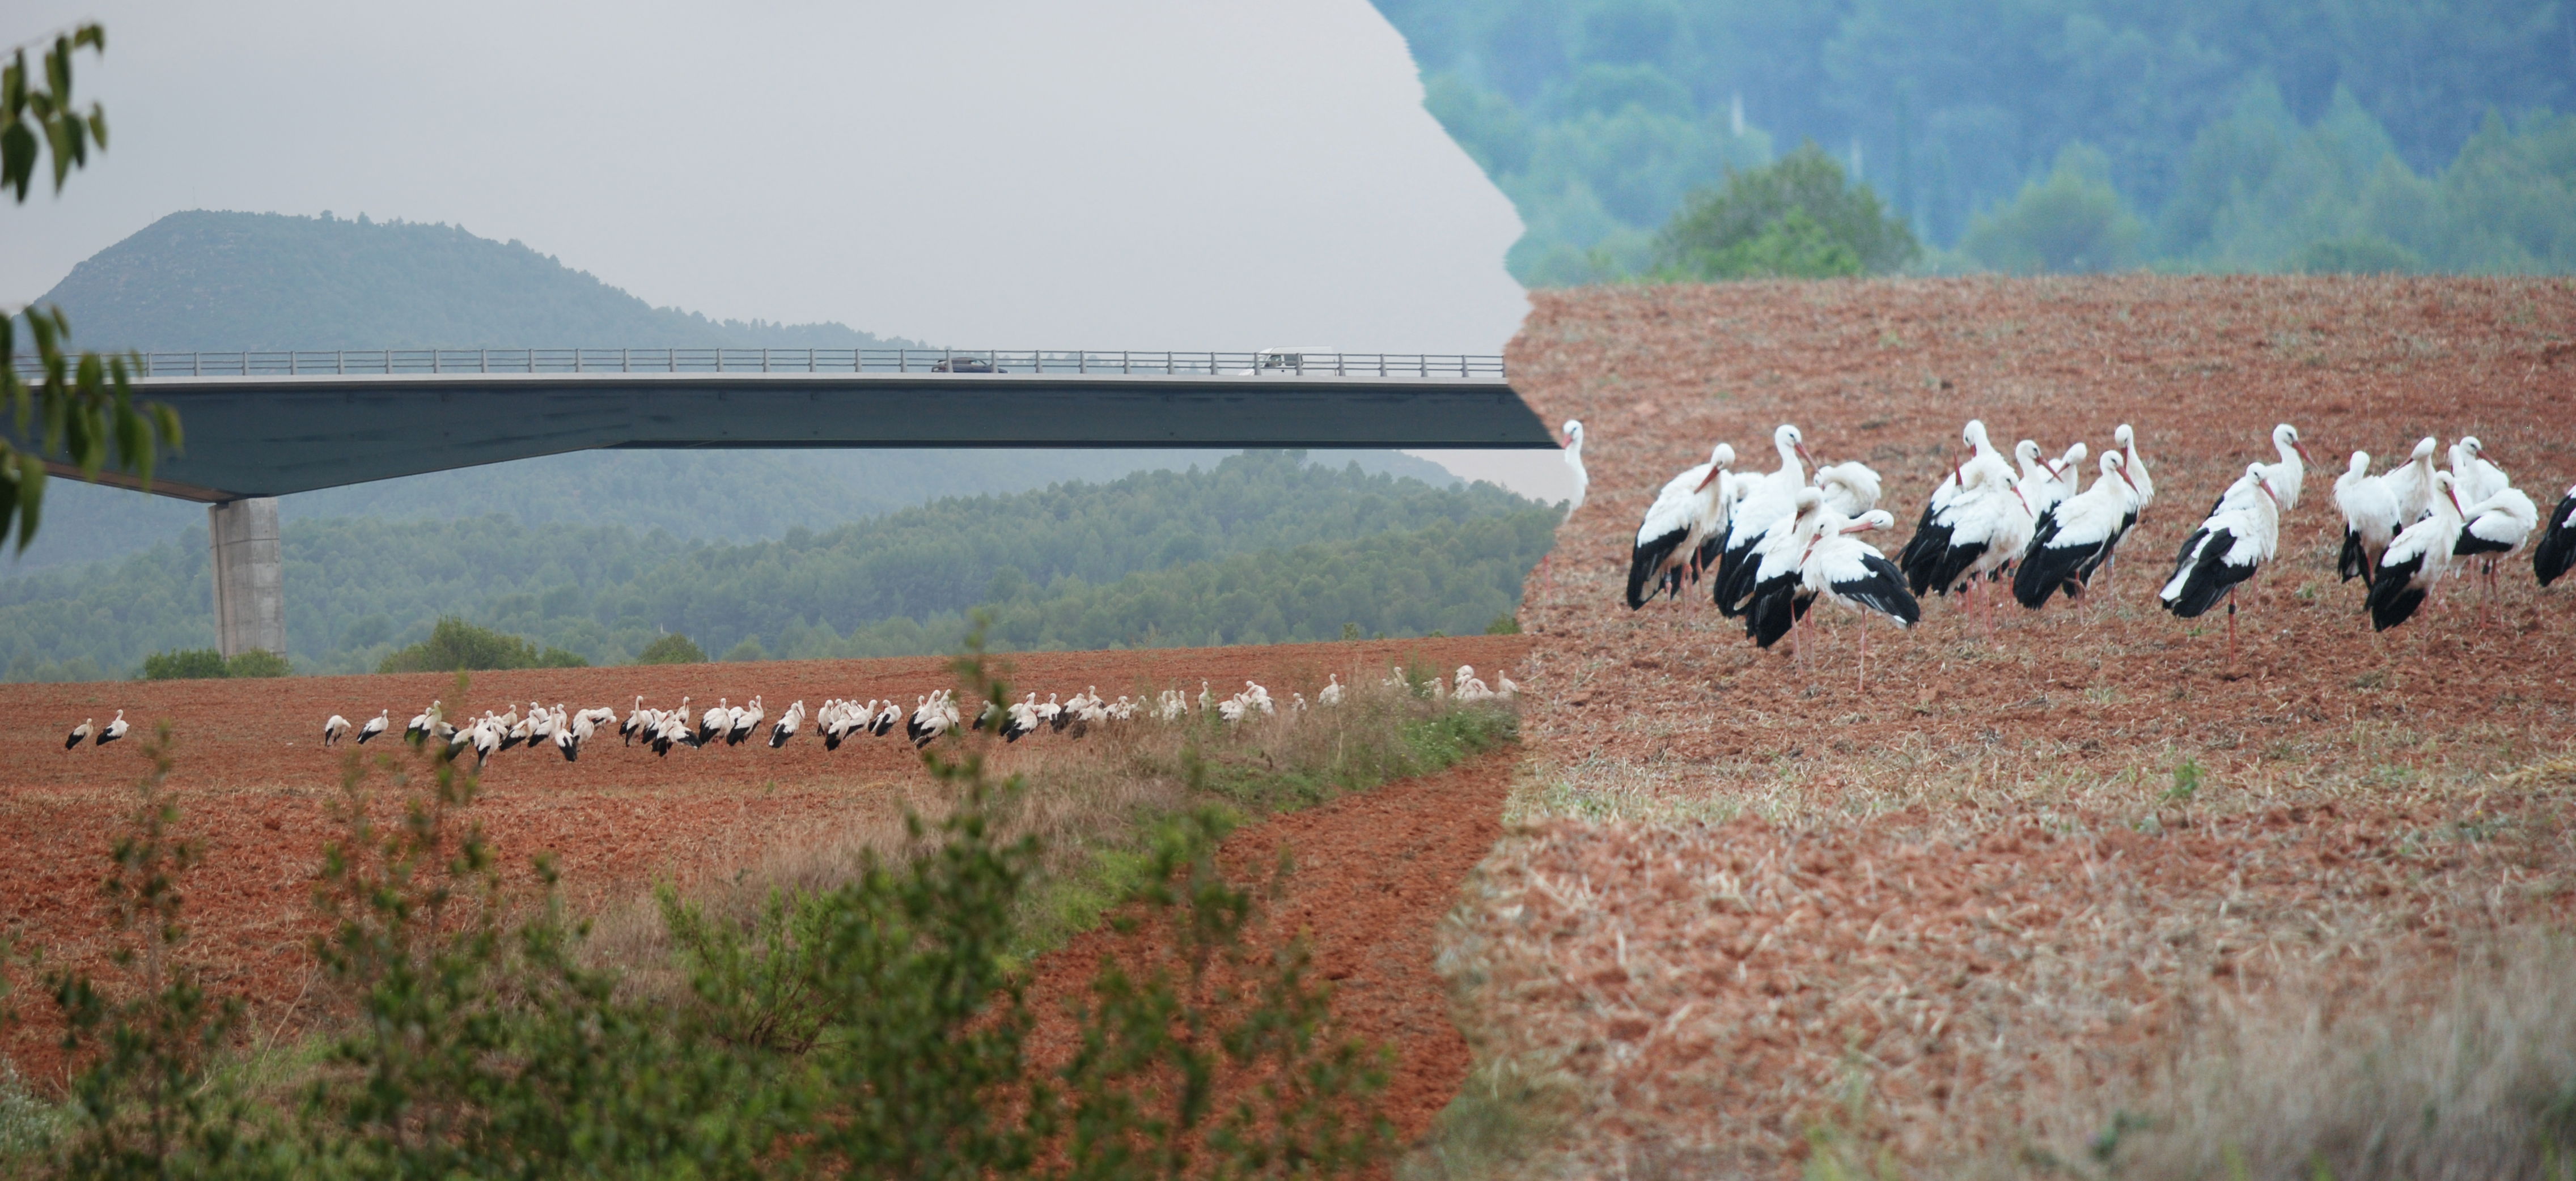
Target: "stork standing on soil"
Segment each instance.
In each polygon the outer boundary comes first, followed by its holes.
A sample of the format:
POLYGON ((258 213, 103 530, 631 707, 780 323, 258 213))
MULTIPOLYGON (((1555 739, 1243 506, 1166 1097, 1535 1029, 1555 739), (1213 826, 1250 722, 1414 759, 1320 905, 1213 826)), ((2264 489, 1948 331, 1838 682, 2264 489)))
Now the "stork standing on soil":
POLYGON ((1731 446, 1721 442, 1713 448, 1709 461, 1687 469, 1666 483, 1648 510, 1636 534, 1627 589, 1627 603, 1634 611, 1660 591, 1677 598, 1685 569, 1695 581, 1701 569, 1700 552, 1714 531, 1722 530, 1734 494, 1729 468, 1735 456, 1731 446))
POLYGON ((1983 421, 1971 419, 1964 426, 1961 439, 1971 452, 1965 461, 1954 463, 1952 472, 1939 483, 1927 501, 1916 530, 1898 557, 1898 566, 1909 574, 1911 592, 1919 597, 1930 590, 1929 569, 1949 544, 1951 527, 1948 514, 1968 484, 1970 470, 1989 474, 1987 478, 2011 479, 2011 467, 1992 446, 1983 421))
POLYGON ((2496 572, 2499 561, 2520 550, 2538 525, 2538 510, 2530 496, 2508 485, 2463 508, 2463 526, 2453 548, 2454 556, 2479 558, 2490 603, 2500 592, 2496 572))
POLYGON ((2535 573, 2541 587, 2547 587, 2576 564, 2576 486, 2572 486, 2552 511, 2543 538, 2533 551, 2535 573))
POLYGON ((102 746, 121 739, 129 731, 129 726, 124 717, 124 711, 120 709, 110 723, 98 733, 94 740, 94 746, 102 746))
POLYGON ((2405 462, 2378 477, 2397 504, 2397 528, 2402 529, 2418 521, 2431 512, 2432 487, 2431 476, 2435 470, 2433 459, 2439 444, 2435 438, 2425 436, 2415 444, 2405 462))
POLYGON ((389 710, 382 710, 376 717, 368 721, 361 727, 355 740, 357 744, 362 745, 385 732, 389 727, 389 710))
POLYGON ((2265 464, 2249 464, 2244 475, 2222 494, 2208 517, 2185 540, 2174 572, 2160 593, 2160 602, 2181 619, 2198 617, 2224 597, 2228 605, 2229 658, 2232 664, 2236 655, 2234 588, 2251 577, 2277 553, 2280 500, 2268 484, 2265 464))
POLYGON ((1804 613, 1798 597, 1802 563, 1813 541, 1829 523, 1821 491, 1802 487, 1793 494, 1790 517, 1768 532, 1747 562, 1752 586, 1744 612, 1746 634, 1765 650, 1789 633, 1804 613))
POLYGON ((2403 623, 2413 615, 2451 567, 2464 522, 2454 493, 2455 477, 2448 471, 2435 471, 2431 478, 2431 514, 2404 529, 2390 544, 2373 579, 2368 602, 2375 631, 2383 631, 2403 623))
POLYGON ((1903 573, 1877 549, 1860 540, 1857 534, 1893 529, 1894 517, 1885 510, 1871 510, 1847 522, 1829 522, 1809 544, 1808 554, 1800 564, 1800 601, 1795 610, 1803 617, 1812 602, 1820 598, 1864 614, 1859 633, 1859 689, 1866 690, 1867 615, 1876 613, 1903 630, 1920 621, 1920 604, 1909 591, 1903 573))
POLYGON ((323 746, 328 747, 336 746, 349 727, 349 722, 344 716, 334 713, 328 717, 322 727, 323 746))
POLYGON ((2003 566, 2020 558, 2031 540, 2036 523, 2011 474, 2001 463, 1970 462, 1955 473, 1963 480, 1941 509, 1931 515, 1906 551, 1917 563, 1905 569, 1912 589, 1919 595, 1926 589, 1946 596, 1956 590, 1967 598, 1972 611, 1982 607, 1985 596, 1977 593, 1976 584, 1995 575, 2003 566))
POLYGON ((2081 599, 2096 570, 2109 560, 2129 519, 2135 491, 2126 481, 2124 454, 2117 449, 2104 452, 2099 461, 2100 473, 2092 487, 2057 504, 2036 522, 2032 541, 2014 576, 2013 589, 2016 599, 2027 608, 2038 609, 2062 589, 2070 600, 2081 599))
POLYGON ((2385 478, 2368 474, 2370 455, 2357 449, 2350 456, 2347 472, 2335 480, 2334 501, 2347 523, 2337 567, 2344 582, 2361 576, 2366 589, 2375 574, 2382 554, 2405 522, 2401 521, 2398 499, 2385 478))
POLYGON ((1805 463, 1811 460, 1798 427, 1782 423, 1774 432, 1775 449, 1781 461, 1778 470, 1753 479, 1731 514, 1712 595, 1723 615, 1741 615, 1754 593, 1756 583, 1750 557, 1769 531, 1794 519, 1799 492, 1806 489, 1805 463))

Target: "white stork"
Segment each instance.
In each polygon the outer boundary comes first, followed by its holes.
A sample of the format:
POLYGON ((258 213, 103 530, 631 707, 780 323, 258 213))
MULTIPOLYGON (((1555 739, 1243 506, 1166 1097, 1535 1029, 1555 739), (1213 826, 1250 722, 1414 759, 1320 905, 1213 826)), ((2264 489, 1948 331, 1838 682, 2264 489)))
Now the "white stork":
POLYGON ((1765 650, 1789 633, 1803 613, 1798 598, 1802 563, 1812 542, 1826 526, 1832 511, 1825 507, 1823 493, 1813 488, 1799 488, 1792 497, 1790 516, 1768 532, 1746 562, 1752 586, 1743 612, 1747 635, 1765 650))
POLYGON ((645 728, 646 714, 641 704, 642 698, 637 694, 629 713, 618 728, 625 745, 631 746, 639 736, 649 736, 645 728))
POLYGON ((1865 464, 1857 461, 1847 462, 1819 467, 1814 476, 1814 484, 1824 494, 1826 506, 1846 517, 1857 520, 1876 508, 1882 494, 1882 482, 1879 475, 1865 464))
POLYGON ((99 732, 93 741, 94 746, 102 746, 120 739, 125 736, 130 727, 124 716, 124 711, 120 709, 110 723, 99 732))
POLYGON ((2448 458, 2455 478, 2454 495, 2462 505, 2477 505, 2510 486, 2510 480, 2501 468, 2483 457, 2483 444, 2474 436, 2464 436, 2449 448, 2448 458))
POLYGON ((2434 471, 2432 478, 2432 513, 2407 527, 2390 544, 2375 575, 2368 600, 2375 632, 2402 624, 2413 615, 2452 564, 2464 521, 2454 491, 2456 478, 2448 471, 2434 471))
POLYGON ((2350 456, 2347 472, 2335 480, 2334 501, 2347 523, 2338 562, 2339 575, 2344 582, 2360 576, 2368 587, 2381 556, 2398 531, 2408 522, 2401 521, 2398 500, 2386 479, 2368 474, 2370 455, 2357 449, 2350 456))
POLYGON ((1731 445, 1718 442, 1707 462, 1688 468, 1667 482, 1650 506, 1636 534, 1627 589, 1627 603, 1634 611, 1660 590, 1677 599, 1686 566, 1694 581, 1700 572, 1699 552, 1713 532, 1723 529, 1732 491, 1729 468, 1735 456, 1731 445))
POLYGON ((2398 528, 2402 529, 2420 520, 2432 511, 2432 474, 2436 470, 2433 459, 2439 444, 2435 438, 2425 437, 2414 445, 2407 461, 2379 477, 2397 504, 2398 528))
POLYGON ((2280 457, 2277 462, 2265 465, 2265 485, 2275 493, 2281 511, 2294 510, 2299 500, 2308 456, 2295 427, 2287 423, 2277 424, 2272 433, 2272 440, 2280 457))
POLYGON ((2232 663, 2236 653, 2234 588, 2251 577, 2277 553, 2280 500, 2268 484, 2265 464, 2250 464, 2242 477, 2220 496, 2210 515, 2185 540, 2174 572, 2159 594, 2161 603, 2180 618, 2197 618, 2224 597, 2228 604, 2229 657, 2232 663))
POLYGON ((1563 424, 1564 445, 1563 458, 1572 478, 1573 490, 1568 509, 1569 513, 1583 505, 1588 488, 1588 475, 1581 457, 1581 450, 1584 439, 1584 427, 1578 420, 1570 419, 1563 424))
POLYGON ((732 724, 733 710, 728 706, 729 698, 720 696, 719 706, 709 708, 700 718, 695 746, 702 746, 717 739, 729 730, 732 724))
POLYGON ((2125 452, 2124 472, 2130 485, 2136 490, 2140 509, 2150 504, 2154 497, 2154 485, 2147 466, 2137 452, 2135 432, 2130 424, 2122 423, 2114 430, 2114 444, 2125 452))
POLYGON ((91 738, 94 732, 94 718, 85 718, 84 722, 71 729, 66 737, 65 750, 77 748, 82 742, 91 738))
POLYGON ((799 732, 806 715, 804 703, 800 700, 792 703, 773 726, 767 743, 773 750, 782 747, 799 732))
POLYGON ((355 739, 357 744, 362 745, 385 732, 389 727, 389 710, 380 710, 379 715, 362 725, 355 739))
POLYGON ((1036 712, 1035 693, 1030 691, 1022 702, 1011 705, 1001 733, 1007 743, 1014 743, 1036 730, 1040 724, 1036 712))
POLYGON ((1752 479, 1730 516, 1713 590, 1713 599, 1726 616, 1740 615, 1753 595, 1756 581, 1750 557, 1769 531, 1793 519, 1798 494, 1806 488, 1805 463, 1811 460, 1798 427, 1782 423, 1774 432, 1775 450, 1781 460, 1779 470, 1752 479))
POLYGON ((745 707, 738 707, 731 711, 730 723, 725 739, 727 746, 738 745, 749 738, 765 718, 760 696, 756 695, 745 707))
POLYGON ((2542 540, 2534 549, 2534 567, 2539 584, 2545 588, 2576 565, 2576 486, 2572 486, 2552 511, 2542 540))
POLYGON ((344 716, 334 713, 327 718, 322 727, 322 740, 325 747, 336 746, 349 727, 349 722, 344 716))
POLYGON ((2012 467, 1992 446, 1983 421, 1971 419, 1963 427, 1962 440, 1971 452, 1965 462, 1955 462, 1952 471, 1936 486, 1919 519, 1917 529, 1898 556, 1898 566, 1909 574, 1911 592, 1919 597, 1930 590, 1929 570, 1949 546, 1951 509, 1968 484, 1970 471, 1984 473, 1980 478, 2010 481, 2012 467))
POLYGON ((2520 550, 2538 526, 2538 508, 2528 495, 2508 485, 2475 502, 2467 504, 2463 511, 2463 525, 2453 550, 2454 556, 2480 558, 2490 599, 2499 593, 2496 575, 2497 562, 2520 550))
POLYGON ((1337 705, 1343 700, 1344 690, 1338 681, 1338 673, 1328 675, 1328 685, 1319 690, 1315 700, 1320 705, 1337 705))
MULTIPOLYGON (((1814 601, 1821 598, 1865 615, 1881 615, 1900 629, 1909 628, 1920 620, 1920 604, 1908 590, 1904 574, 1877 549, 1858 539, 1858 533, 1893 529, 1894 517, 1885 510, 1871 510, 1854 519, 1842 521, 1829 503, 1827 525, 1818 531, 1800 565, 1800 594, 1794 610, 1802 619, 1814 601)), ((1859 687, 1865 691, 1868 625, 1864 617, 1859 636, 1859 687)))
POLYGON ((2104 452, 2099 461, 2100 474, 2091 488, 2061 501, 2036 521, 2032 540, 2014 575, 2013 593, 2026 608, 2041 609, 2061 588, 2070 600, 2080 599, 2097 569, 2110 558, 2129 520, 2135 492, 2126 481, 2124 453, 2115 449, 2104 452))
POLYGON ((1974 610, 1984 605, 1975 584, 1996 576, 2003 566, 2020 558, 2030 543, 2036 523, 2012 475, 2000 464, 1971 463, 1959 469, 1964 481, 1948 500, 1947 506, 1930 517, 1907 549, 1917 563, 1905 568, 1911 590, 1919 596, 1926 591, 1946 595, 1958 590, 1974 610))

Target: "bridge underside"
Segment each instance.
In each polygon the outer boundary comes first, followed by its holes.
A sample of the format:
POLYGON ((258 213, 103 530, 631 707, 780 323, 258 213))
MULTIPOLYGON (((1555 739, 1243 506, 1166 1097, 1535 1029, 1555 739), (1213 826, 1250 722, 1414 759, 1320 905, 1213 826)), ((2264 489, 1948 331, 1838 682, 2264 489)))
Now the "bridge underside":
POLYGON ((873 372, 829 373, 711 372, 561 372, 150 377, 136 382, 137 396, 174 406, 185 430, 185 452, 160 461, 148 491, 209 503, 219 647, 225 655, 285 648, 282 560, 275 496, 350 484, 590 449, 986 447, 1185 447, 1496 449, 1555 447, 1553 435, 1500 377, 873 372))
POLYGON ((152 378, 137 382, 137 396, 171 404, 182 417, 187 449, 158 465, 150 492, 209 502, 275 495, 588 449, 986 447, 1547 448, 1557 442, 1508 384, 1492 379, 1399 377, 993 374, 584 373, 152 378))

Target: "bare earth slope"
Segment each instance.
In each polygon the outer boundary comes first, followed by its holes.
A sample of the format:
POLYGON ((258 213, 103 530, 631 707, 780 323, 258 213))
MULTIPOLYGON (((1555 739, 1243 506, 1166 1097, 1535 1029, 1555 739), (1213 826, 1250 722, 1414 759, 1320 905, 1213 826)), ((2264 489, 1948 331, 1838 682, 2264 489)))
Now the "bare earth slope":
POLYGON ((2565 792, 2500 785, 2491 774, 2567 748, 2576 731, 2576 586, 2540 591, 2517 556, 2489 621, 2465 584, 2407 627, 2373 638, 2356 584, 2338 584, 2332 482, 2351 448, 2400 457, 2418 436, 2474 434, 2546 511, 2576 476, 2576 285, 2566 281, 2124 278, 1751 284, 1542 292, 1510 355, 1516 385, 1547 418, 1585 421, 1591 493, 1532 582, 1522 620, 1537 636, 1525 729, 1535 769, 1451 951, 1484 1055, 1528 1072, 1562 1071, 1589 1117, 1572 1123, 1578 1167, 1792 1168, 1809 1128, 1861 1082, 1870 1096, 1864 1131, 1919 1159, 1981 1151, 1986 1130, 2028 1118, 2047 1092, 2129 1070, 2213 983, 2248 988, 2297 968, 2427 965, 2499 923, 2567 917, 2576 893, 2565 792), (2034 437, 2053 455, 2079 437, 2100 453, 2121 421, 2135 424, 2158 490, 2092 619, 2003 603, 1993 639, 1937 598, 1911 635, 1873 624, 1868 691, 1853 684, 1854 621, 1823 612, 1812 675, 1754 647, 1698 593, 1631 613, 1620 600, 1633 530, 1658 485, 1726 439, 1747 472, 1772 470, 1771 428, 1794 421, 1821 462, 1864 459, 1882 474, 1898 531, 1872 537, 1893 556, 1976 416, 2002 447, 2034 437), (2226 662, 2222 613, 2183 622, 2153 602, 2178 542, 2282 420, 2298 425, 2316 458, 2257 605, 2244 602, 2241 660, 2226 662))

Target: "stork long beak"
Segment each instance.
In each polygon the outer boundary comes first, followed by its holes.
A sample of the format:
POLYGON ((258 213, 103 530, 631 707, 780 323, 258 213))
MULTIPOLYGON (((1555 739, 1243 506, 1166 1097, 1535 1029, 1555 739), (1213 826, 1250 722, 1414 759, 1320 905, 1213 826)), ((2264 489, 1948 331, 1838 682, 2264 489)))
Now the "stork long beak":
POLYGON ((1811 464, 1816 462, 1812 455, 1802 441, 1793 445, 1794 452, 1803 460, 1811 464))
POLYGON ((1845 535, 1872 531, 1880 527, 1873 521, 1855 521, 1841 528, 1838 532, 1845 535))
POLYGON ((2136 488, 2134 480, 2126 470, 2124 465, 2114 469, 2123 481, 2134 492, 2136 488))
POLYGON ((2258 480, 2258 487, 2267 497, 2273 501, 2277 509, 2279 505, 2279 497, 2270 485, 2268 478, 2258 480))
POLYGON ((1724 470, 1713 466, 1710 473, 1694 488, 1694 492, 1704 490, 1719 479, 1724 470))
POLYGON ((2302 457, 2303 462, 2314 463, 2313 457, 2301 442, 2293 441, 2292 445, 2294 450, 2302 457))

